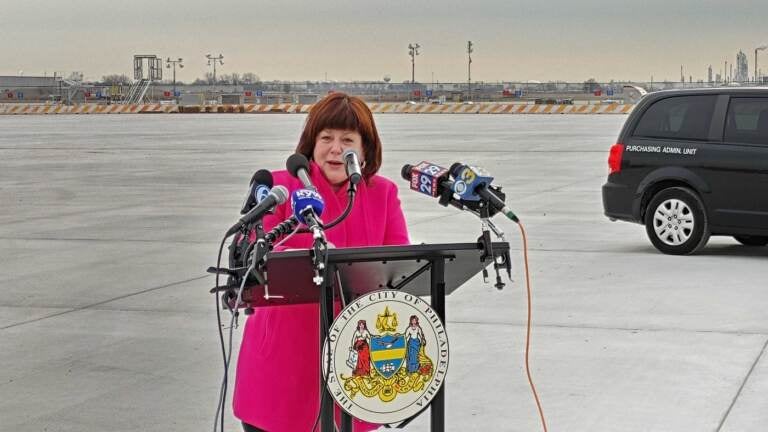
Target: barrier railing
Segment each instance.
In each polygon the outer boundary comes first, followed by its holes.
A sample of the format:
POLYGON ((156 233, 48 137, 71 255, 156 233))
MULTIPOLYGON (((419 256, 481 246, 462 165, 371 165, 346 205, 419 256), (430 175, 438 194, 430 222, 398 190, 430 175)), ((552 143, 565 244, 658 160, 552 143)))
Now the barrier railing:
MULTIPOLYGON (((249 113, 253 114, 276 113, 308 113, 312 104, 259 104, 182 106, 170 104, 116 104, 112 105, 94 104, 65 105, 51 104, 17 104, 0 104, 0 115, 59 114, 132 114, 155 113, 249 113)), ((438 104, 406 103, 368 103, 372 112, 379 114, 521 114, 628 114, 635 105, 629 104, 591 104, 593 105, 498 103, 484 103, 466 104, 456 103, 438 104)))

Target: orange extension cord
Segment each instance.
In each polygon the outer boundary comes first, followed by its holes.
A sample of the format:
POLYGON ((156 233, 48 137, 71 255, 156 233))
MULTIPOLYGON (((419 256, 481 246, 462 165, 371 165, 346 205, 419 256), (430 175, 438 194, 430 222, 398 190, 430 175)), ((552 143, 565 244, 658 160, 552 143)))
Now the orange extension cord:
POLYGON ((527 376, 537 407, 541 422, 544 432, 548 431, 545 418, 537 392, 531 375, 529 364, 529 358, 532 314, 531 287, 529 269, 527 238, 525 230, 521 222, 516 222, 519 227, 522 235, 525 272, 527 296, 527 323, 525 349, 525 367, 527 376))

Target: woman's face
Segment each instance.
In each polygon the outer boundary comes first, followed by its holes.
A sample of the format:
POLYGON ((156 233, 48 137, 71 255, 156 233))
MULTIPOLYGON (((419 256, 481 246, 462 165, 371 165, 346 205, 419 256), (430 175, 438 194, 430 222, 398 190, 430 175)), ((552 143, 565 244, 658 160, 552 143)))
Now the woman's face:
POLYGON ((332 185, 340 185, 347 180, 347 175, 344 163, 342 159, 342 155, 345 150, 351 148, 357 152, 359 160, 364 161, 363 156, 362 137, 356 130, 323 129, 316 137, 313 155, 313 159, 320 167, 325 176, 332 185))

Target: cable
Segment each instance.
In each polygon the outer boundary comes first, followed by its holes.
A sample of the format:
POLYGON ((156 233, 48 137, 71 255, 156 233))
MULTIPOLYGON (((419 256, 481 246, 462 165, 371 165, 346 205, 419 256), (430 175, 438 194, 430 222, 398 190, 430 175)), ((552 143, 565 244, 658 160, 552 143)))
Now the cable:
MULTIPOLYGON (((254 270, 257 263, 253 261, 243 277, 238 292, 235 303, 234 308, 227 306, 232 315, 230 321, 228 340, 228 351, 224 356, 224 375, 222 381, 217 409, 216 417, 221 416, 221 432, 225 431, 223 426, 225 413, 226 398, 228 387, 228 369, 231 362, 234 329, 236 320, 239 315, 238 308, 242 301, 242 296, 247 280, 248 275, 254 270)), ((216 427, 217 423, 215 420, 214 425, 214 432, 216 432, 216 427)), ((222 348, 224 351, 223 338, 222 333, 222 348)))
POLYGON ((326 231, 327 230, 335 226, 344 220, 348 216, 351 211, 354 204, 355 196, 355 190, 350 188, 347 192, 348 196, 347 206, 342 214, 334 220, 323 227, 326 231))
MULTIPOLYGON (((219 289, 218 291, 219 283, 219 273, 217 270, 215 277, 215 282, 216 292, 215 299, 218 330, 224 365, 224 376, 226 380, 227 368, 227 359, 221 322, 219 289)), ((226 238, 226 237, 222 239, 218 253, 217 262, 217 268, 220 268, 221 262, 221 258, 226 238)), ((217 406, 216 416, 214 420, 214 432, 216 431, 219 414, 219 412, 222 408, 221 401, 217 406)), ((224 425, 223 414, 222 412, 221 421, 221 430, 224 431, 224 425)))
POLYGON ((292 232, 282 239, 276 244, 272 247, 277 247, 281 245, 290 238, 298 232, 299 232, 301 226, 297 225, 292 232))
POLYGON ((523 243, 524 262, 525 270, 527 298, 527 320, 526 331, 525 354, 525 367, 527 376, 537 407, 543 429, 544 432, 548 431, 545 418, 537 392, 531 374, 529 364, 530 338, 531 334, 532 311, 531 302, 531 287, 529 269, 527 238, 525 230, 522 223, 518 221, 517 224, 521 231, 523 243))

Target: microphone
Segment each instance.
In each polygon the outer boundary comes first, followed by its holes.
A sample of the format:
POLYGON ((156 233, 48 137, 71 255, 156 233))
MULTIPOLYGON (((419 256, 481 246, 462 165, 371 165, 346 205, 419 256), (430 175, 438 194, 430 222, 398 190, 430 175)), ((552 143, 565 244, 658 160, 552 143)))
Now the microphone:
POLYGON ((489 202, 491 206, 498 210, 514 222, 519 222, 518 217, 507 207, 505 203, 489 186, 493 179, 488 172, 480 168, 462 164, 457 162, 452 165, 450 170, 455 180, 453 186, 453 190, 456 194, 460 195, 462 200, 473 201, 479 201, 481 198, 489 202))
POLYGON ((273 210, 274 207, 285 202, 288 196, 288 191, 284 186, 278 185, 271 190, 265 199, 264 199, 242 217, 227 231, 225 237, 228 237, 236 232, 243 227, 251 224, 263 217, 267 213, 273 210))
POLYGON ((490 185, 494 178, 488 172, 481 168, 462 164, 457 162, 452 165, 450 169, 450 174, 454 177, 453 192, 458 195, 460 199, 467 201, 479 201, 482 197, 477 193, 478 187, 482 189, 482 185, 490 185))
POLYGON ((311 229, 321 228, 319 219, 324 209, 324 202, 322 198, 316 191, 308 189, 298 189, 292 193, 291 198, 292 213, 298 221, 311 229))
POLYGON ((401 171, 401 175, 405 180, 410 182, 410 189, 432 197, 442 196, 446 188, 451 189, 452 183, 449 177, 449 171, 442 167, 423 160, 422 162, 415 166, 408 164, 404 165, 401 171))
POLYGON ((267 197, 273 185, 273 177, 270 171, 262 169, 254 173, 250 182, 248 193, 245 198, 241 207, 240 214, 245 214, 267 197))
POLYGON ((309 169, 309 162, 305 156, 299 153, 295 153, 288 158, 286 162, 286 168, 292 176, 298 178, 302 183, 305 189, 317 190, 311 181, 308 173, 309 169))
POLYGON ((362 178, 361 168, 358 156, 356 151, 352 149, 346 149, 343 154, 342 157, 345 162, 345 167, 349 180, 352 185, 357 185, 362 178))

